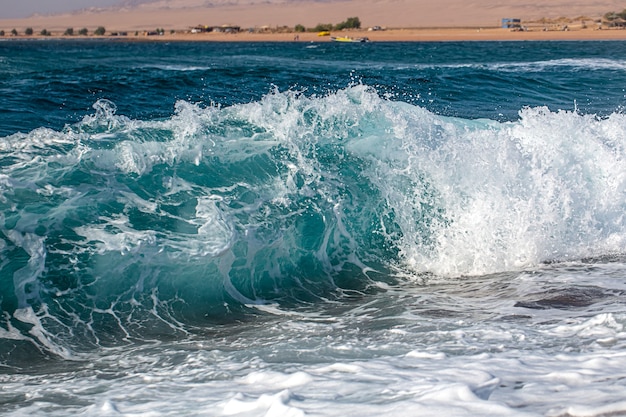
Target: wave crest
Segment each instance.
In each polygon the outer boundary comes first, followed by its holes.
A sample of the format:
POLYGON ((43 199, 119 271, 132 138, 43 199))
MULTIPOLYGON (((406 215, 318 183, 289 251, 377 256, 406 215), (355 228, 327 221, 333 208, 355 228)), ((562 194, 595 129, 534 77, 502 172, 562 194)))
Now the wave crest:
MULTIPOLYGON (((5 169, 0 182, 0 250, 7 261, 1 264, 4 312, 33 307, 48 333, 77 342, 77 334, 102 346, 104 328, 113 340, 146 336, 145 322, 163 323, 154 332, 184 331, 187 325, 225 316, 248 305, 272 301, 286 304, 323 299, 340 290, 364 290, 375 281, 428 274, 451 277, 525 268, 543 262, 625 252, 626 238, 626 168, 625 160, 626 116, 617 113, 605 118, 543 108, 522 108, 518 121, 505 123, 438 116, 419 107, 381 98, 374 88, 359 84, 324 96, 308 96, 298 91, 273 91, 257 102, 226 107, 204 107, 180 101, 173 116, 163 120, 132 120, 116 114, 115 104, 101 100, 94 105, 95 113, 60 132, 36 130, 24 136, 1 138, 0 161, 5 169), (26 242, 42 242, 36 257, 26 242), (68 323, 83 323, 82 334, 68 323)), ((19 317, 8 317, 7 329, 16 327, 19 317)))

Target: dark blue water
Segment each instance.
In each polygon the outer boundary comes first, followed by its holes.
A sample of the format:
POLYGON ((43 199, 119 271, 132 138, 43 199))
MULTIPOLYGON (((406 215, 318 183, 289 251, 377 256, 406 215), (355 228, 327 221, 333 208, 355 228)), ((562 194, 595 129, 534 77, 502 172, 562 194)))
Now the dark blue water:
POLYGON ((121 113, 132 118, 149 119, 169 116, 177 99, 196 103, 228 105, 256 101, 275 87, 282 91, 291 89, 302 90, 308 95, 323 94, 360 82, 375 87, 380 94, 421 106, 439 114, 471 118, 514 120, 521 107, 545 105, 554 110, 578 108, 581 112, 606 115, 622 107, 624 100, 624 63, 626 48, 621 42, 517 42, 379 43, 346 46, 332 43, 203 43, 55 42, 4 42, 0 44, 1 68, 0 82, 2 121, 0 133, 4 136, 18 131, 27 132, 41 126, 60 129, 67 123, 76 122, 91 111, 91 104, 104 97, 116 103, 121 113))
POLYGON ((526 406, 531 415, 602 415, 622 413, 624 335, 624 254, 626 250, 626 117, 623 113, 626 81, 626 46, 621 42, 278 43, 185 43, 94 41, 0 41, 0 386, 0 406, 14 415, 112 415, 154 412, 158 415, 285 415, 324 414, 397 415, 398 407, 426 416, 450 409, 465 415, 515 415, 526 406), (547 391, 561 392, 558 398, 544 398, 547 391), (580 395, 590 383, 595 395, 580 395))

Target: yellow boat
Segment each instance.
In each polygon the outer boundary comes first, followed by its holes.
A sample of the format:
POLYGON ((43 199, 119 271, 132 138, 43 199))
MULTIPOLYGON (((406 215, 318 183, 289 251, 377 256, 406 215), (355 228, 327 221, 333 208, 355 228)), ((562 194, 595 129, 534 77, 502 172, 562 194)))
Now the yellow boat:
POLYGON ((330 37, 331 41, 338 42, 367 42, 370 40, 366 37, 358 38, 353 38, 345 36, 340 36, 342 37, 330 37))

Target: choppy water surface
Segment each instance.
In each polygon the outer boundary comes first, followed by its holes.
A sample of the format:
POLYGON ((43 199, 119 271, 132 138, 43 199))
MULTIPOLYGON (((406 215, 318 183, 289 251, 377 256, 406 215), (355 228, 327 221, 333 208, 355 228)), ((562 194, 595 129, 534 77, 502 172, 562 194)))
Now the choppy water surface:
POLYGON ((326 44, 66 42, 0 42, 0 412, 7 415, 234 415, 238 416, 363 415, 502 415, 593 416, 626 414, 625 381, 626 163, 626 118, 622 111, 626 81, 626 48, 619 42, 511 42, 326 44))

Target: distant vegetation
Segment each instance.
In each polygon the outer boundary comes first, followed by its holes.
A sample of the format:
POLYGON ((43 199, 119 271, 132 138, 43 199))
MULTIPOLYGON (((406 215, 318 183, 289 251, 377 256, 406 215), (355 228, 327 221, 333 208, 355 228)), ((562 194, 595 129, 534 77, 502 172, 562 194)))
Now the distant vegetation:
MULTIPOLYGON (((264 27, 263 31, 268 31, 282 33, 296 32, 295 33, 331 31, 337 31, 355 29, 361 29, 361 20, 357 17, 349 17, 344 21, 336 24, 328 23, 320 23, 316 26, 312 28, 307 28, 301 24, 296 24, 293 28, 286 26, 277 26, 273 28, 264 27)), ((74 28, 70 27, 63 32, 63 36, 72 36, 76 35, 84 36, 88 36, 89 32, 87 28, 82 28, 77 31, 74 28)), ((158 28, 153 31, 143 31, 144 35, 165 35, 165 28, 158 28)), ((99 25, 92 33, 96 36, 105 36, 107 33, 105 27, 99 25)), ((31 37, 34 33, 33 27, 29 27, 24 30, 24 35, 31 37)), ((40 36, 50 36, 54 34, 46 29, 41 29, 40 36)), ((109 36, 127 36, 127 32, 111 32, 109 36)), ((15 28, 9 33, 13 36, 18 36, 18 32, 15 28)), ((175 30, 171 29, 169 34, 176 34, 175 30)), ((0 36, 5 36, 4 30, 1 30, 0 36)), ((140 31, 136 31, 133 35, 139 36, 140 31)), ((622 12, 626 17, 626 10, 622 12)), ((240 31, 239 27, 234 31, 240 31)), ((255 29, 249 29, 250 32, 255 29)), ((620 16, 622 14, 614 14, 620 16)))
POLYGON ((604 14, 602 20, 597 20, 597 22, 601 24, 605 24, 609 27, 618 28, 622 28, 622 29, 626 27, 626 8, 620 12, 608 12, 604 14))
POLYGON ((311 30, 314 32, 330 31, 334 30, 338 31, 346 29, 361 29, 361 23, 359 17, 349 17, 344 21, 335 25, 329 23, 323 24, 325 23, 320 23, 311 30))
POLYGON ((325 24, 320 23, 312 29, 312 31, 317 32, 330 31, 333 29, 333 25, 331 23, 325 24))
POLYGON ((626 9, 622 10, 624 11, 618 13, 614 12, 609 12, 604 15, 604 18, 609 21, 612 21, 620 19, 626 20, 626 9))
POLYGON ((360 29, 361 27, 361 23, 358 17, 351 17, 347 19, 347 20, 336 25, 334 29, 336 30, 351 29, 360 29))

